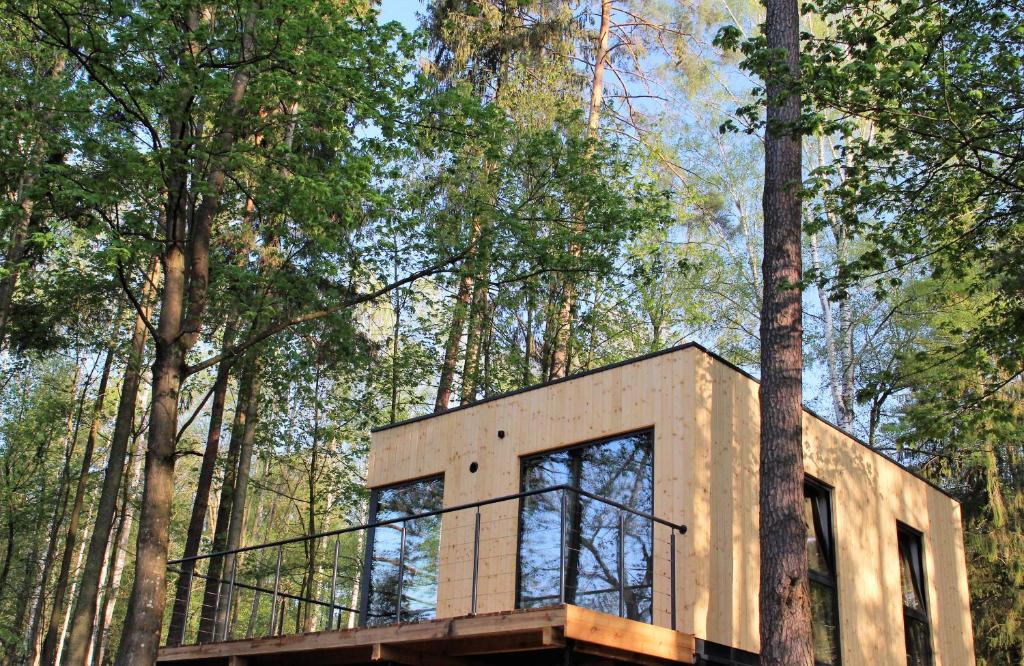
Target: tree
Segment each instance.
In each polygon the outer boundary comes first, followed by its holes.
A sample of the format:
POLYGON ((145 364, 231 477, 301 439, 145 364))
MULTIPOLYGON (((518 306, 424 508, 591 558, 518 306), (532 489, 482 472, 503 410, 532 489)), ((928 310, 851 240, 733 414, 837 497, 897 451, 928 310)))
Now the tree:
MULTIPOLYGON (((765 85, 755 91, 756 101, 741 112, 758 124, 758 104, 764 104, 765 179, 762 208, 764 214, 763 287, 760 333, 761 360, 760 409, 760 487, 759 491, 760 581, 759 599, 761 663, 809 666, 814 663, 806 557, 806 527, 803 516, 804 475, 802 441, 802 331, 802 136, 806 129, 801 108, 800 13, 796 0, 765 0, 767 12, 762 35, 744 41, 745 67, 760 76, 765 85)), ((734 48, 742 34, 736 26, 721 30, 717 43, 734 48)))
POLYGON ((765 74, 766 123, 765 151, 763 295, 761 316, 760 453, 759 497, 760 585, 759 600, 761 659, 767 665, 813 665, 806 553, 806 527, 803 516, 802 373, 802 236, 801 103, 799 85, 800 32, 798 3, 794 0, 766 0, 765 47, 776 59, 765 74))

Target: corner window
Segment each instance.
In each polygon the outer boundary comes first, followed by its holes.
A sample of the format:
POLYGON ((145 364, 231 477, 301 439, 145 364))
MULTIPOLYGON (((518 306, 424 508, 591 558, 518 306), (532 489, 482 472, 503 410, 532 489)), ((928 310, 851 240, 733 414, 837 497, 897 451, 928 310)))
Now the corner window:
POLYGON ((653 514, 653 431, 644 431, 523 458, 521 484, 523 492, 564 484, 625 506, 627 510, 569 491, 554 491, 526 497, 521 502, 518 559, 518 608, 535 608, 564 602, 645 622, 651 622, 653 530, 650 521, 629 511, 653 514))
POLYGON ((815 664, 837 666, 841 663, 838 614, 837 579, 835 565, 835 545, 832 528, 831 494, 829 488, 813 480, 806 480, 805 485, 804 515, 807 528, 807 553, 809 586, 812 616, 812 626, 815 664))
MULTIPOLYGON (((436 614, 439 545, 441 524, 441 515, 436 515, 391 523, 369 530, 366 548, 369 575, 364 577, 363 623, 370 626, 433 619, 436 614)), ((441 509, 443 505, 443 477, 434 477, 372 491, 370 523, 390 521, 441 509)))
POLYGON ((901 583, 907 659, 908 666, 931 666, 933 662, 932 657, 929 622, 926 599, 922 551, 922 539, 920 533, 902 524, 898 524, 898 535, 901 583))

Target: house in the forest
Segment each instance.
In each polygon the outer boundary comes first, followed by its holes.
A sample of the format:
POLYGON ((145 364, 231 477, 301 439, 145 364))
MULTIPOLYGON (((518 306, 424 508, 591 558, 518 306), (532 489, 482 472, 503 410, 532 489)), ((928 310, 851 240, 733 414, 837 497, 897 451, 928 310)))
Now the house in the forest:
MULTIPOLYGON (((285 590, 284 549, 301 541, 250 547, 269 554, 242 579, 239 553, 217 603, 225 620, 205 644, 162 648, 159 661, 197 663, 370 663, 384 661, 402 664, 637 663, 757 664, 758 644, 758 383, 748 375, 695 343, 439 413, 383 427, 373 433, 367 484, 372 489, 369 525, 324 536, 318 586, 305 566, 302 587, 285 590), (339 583, 339 552, 358 555, 366 572, 339 583)), ((940 490, 807 411, 804 418, 807 542, 816 656, 819 664, 964 666, 975 663, 959 505, 940 490)))

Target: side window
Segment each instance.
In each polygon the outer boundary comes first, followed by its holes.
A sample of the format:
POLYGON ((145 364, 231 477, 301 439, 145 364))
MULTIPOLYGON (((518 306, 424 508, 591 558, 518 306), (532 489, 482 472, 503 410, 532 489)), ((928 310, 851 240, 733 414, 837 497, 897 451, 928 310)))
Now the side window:
POLYGON ((898 535, 901 585, 907 657, 907 666, 932 666, 932 656, 923 564, 921 533, 898 523, 898 535))
POLYGON ((807 553, 809 586, 811 601, 813 641, 816 664, 835 666, 841 664, 839 632, 837 584, 835 562, 835 544, 832 528, 831 492, 826 486, 809 479, 805 483, 804 515, 807 528, 807 553))
MULTIPOLYGON (((436 614, 439 545, 441 524, 441 515, 436 515, 395 522, 371 529, 368 535, 366 551, 369 567, 369 574, 364 585, 363 623, 370 626, 433 619, 436 614)), ((443 504, 443 477, 434 477, 372 491, 370 523, 390 521, 441 509, 443 504)))

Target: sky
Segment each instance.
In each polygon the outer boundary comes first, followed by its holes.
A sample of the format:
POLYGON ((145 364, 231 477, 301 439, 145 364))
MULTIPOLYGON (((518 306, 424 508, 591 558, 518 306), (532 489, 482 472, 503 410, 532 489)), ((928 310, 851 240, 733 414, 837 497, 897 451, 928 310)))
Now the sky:
POLYGON ((381 22, 397 21, 403 25, 407 30, 414 30, 417 26, 416 12, 422 9, 423 4, 422 0, 381 0, 379 17, 381 22))

